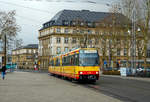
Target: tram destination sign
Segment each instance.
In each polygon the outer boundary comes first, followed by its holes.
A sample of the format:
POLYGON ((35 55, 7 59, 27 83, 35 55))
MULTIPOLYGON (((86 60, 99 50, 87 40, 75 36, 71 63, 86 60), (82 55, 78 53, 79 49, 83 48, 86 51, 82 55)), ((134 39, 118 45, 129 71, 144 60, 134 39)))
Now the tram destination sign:
POLYGON ((85 50, 84 53, 97 53, 97 50, 85 50))

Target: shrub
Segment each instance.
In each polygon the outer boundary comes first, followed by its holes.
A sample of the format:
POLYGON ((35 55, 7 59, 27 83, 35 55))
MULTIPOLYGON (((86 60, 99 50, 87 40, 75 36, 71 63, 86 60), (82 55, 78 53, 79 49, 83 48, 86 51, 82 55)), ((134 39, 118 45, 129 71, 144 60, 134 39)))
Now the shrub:
POLYGON ((120 71, 103 71, 103 74, 106 75, 120 75, 120 71))

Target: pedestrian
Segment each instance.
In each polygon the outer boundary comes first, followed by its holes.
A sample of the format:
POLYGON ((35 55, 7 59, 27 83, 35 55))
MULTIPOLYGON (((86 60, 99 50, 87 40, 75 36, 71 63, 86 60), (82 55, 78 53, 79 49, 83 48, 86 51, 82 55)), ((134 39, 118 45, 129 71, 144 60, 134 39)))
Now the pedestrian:
POLYGON ((1 71, 2 77, 3 81, 5 78, 6 71, 6 67, 3 63, 2 69, 2 73, 1 71))

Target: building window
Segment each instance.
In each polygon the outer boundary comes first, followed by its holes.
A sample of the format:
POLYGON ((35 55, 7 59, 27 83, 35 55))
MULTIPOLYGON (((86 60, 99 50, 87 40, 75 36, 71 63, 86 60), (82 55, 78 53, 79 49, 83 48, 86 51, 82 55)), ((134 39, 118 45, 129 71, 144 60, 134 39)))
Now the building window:
POLYGON ((92 44, 92 40, 90 38, 88 41, 88 44, 92 44))
POLYGON ((76 38, 72 38, 72 43, 76 43, 76 38))
POLYGON ((61 43, 61 38, 59 37, 57 37, 57 43, 61 43))
POLYGON ((117 49, 117 56, 120 56, 120 49, 117 49))
POLYGON ((50 28, 50 33, 53 33, 54 31, 54 29, 52 28, 50 28))
POLYGON ((121 43, 120 39, 117 39, 117 44, 120 44, 121 43))
POLYGON ((82 38, 80 38, 80 43, 84 43, 84 39, 82 38))
POLYGON ((29 54, 30 53, 33 51, 29 50, 29 54))
POLYGON ((76 29, 73 29, 73 33, 77 33, 76 29))
POLYGON ((50 38, 49 43, 52 44, 52 38, 50 38))
POLYGON ((92 34, 92 31, 90 30, 88 30, 88 34, 92 34))
POLYGON ((69 22, 67 21, 63 21, 63 25, 69 25, 69 22))
POLYGON ((69 33, 69 29, 67 28, 65 28, 65 33, 69 33))
POLYGON ((68 52, 69 51, 68 47, 65 47, 65 52, 68 52))
POLYGON ((147 50, 147 58, 150 58, 150 50, 147 50))
POLYGON ((64 43, 66 43, 67 44, 69 39, 68 38, 67 36, 65 39, 64 37, 64 43))
POLYGON ((124 56, 127 56, 127 49, 125 47, 124 52, 124 56))
POLYGON ((99 39, 96 38, 95 40, 95 44, 99 44, 99 39))
POLYGON ((95 31, 95 34, 99 34, 99 31, 95 31))
POLYGON ((57 54, 60 54, 61 52, 61 48, 59 47, 57 47, 57 54))
POLYGON ((61 28, 56 28, 56 33, 61 33, 61 28))
POLYGON ((81 28, 80 33, 83 34, 84 32, 83 28, 82 30, 81 28))

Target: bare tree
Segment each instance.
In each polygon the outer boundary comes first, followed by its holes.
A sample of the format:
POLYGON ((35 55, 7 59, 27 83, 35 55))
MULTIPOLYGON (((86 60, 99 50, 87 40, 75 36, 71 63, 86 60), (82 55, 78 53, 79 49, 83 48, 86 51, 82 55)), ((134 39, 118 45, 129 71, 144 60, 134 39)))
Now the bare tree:
MULTIPOLYGON (((150 0, 143 0, 143 6, 141 7, 144 7, 144 12, 143 12, 144 14, 144 18, 140 24, 141 31, 143 35, 144 39, 144 56, 145 58, 144 59, 145 67, 147 67, 146 60, 147 52, 147 48, 148 42, 150 39, 150 31, 149 33, 150 25, 150 0)), ((143 10, 142 9, 141 13, 143 11, 143 10)))
POLYGON ((7 13, 7 12, 0 11, 0 38, 1 38, 4 45, 5 60, 4 64, 6 64, 6 58, 7 48, 10 46, 8 46, 10 41, 15 40, 13 39, 17 36, 17 32, 20 30, 18 24, 17 26, 15 16, 16 12, 15 11, 11 11, 7 13))
POLYGON ((14 47, 15 45, 15 49, 16 48, 22 47, 23 43, 23 41, 20 37, 20 39, 16 39, 15 42, 14 47))
MULTIPOLYGON (((132 26, 134 22, 135 26, 136 31, 139 27, 140 28, 140 32, 135 31, 136 39, 135 38, 136 42, 137 56, 138 59, 143 59, 144 57, 144 64, 146 68, 146 62, 147 50, 147 46, 148 42, 150 39, 150 31, 149 33, 150 25, 150 0, 121 0, 120 4, 122 9, 121 9, 123 14, 129 18, 131 20, 133 20, 133 16, 135 16, 133 23, 132 21, 132 26), (135 12, 136 12, 136 14, 132 13, 135 12)), ((127 29, 133 29, 133 27, 131 28, 130 22, 128 27, 127 25, 127 29)), ((133 31, 130 33, 133 34, 133 31)))
MULTIPOLYGON (((113 59, 114 63, 115 61, 117 66, 117 61, 121 60, 120 53, 123 52, 127 51, 128 53, 129 47, 129 43, 130 45, 129 40, 130 42, 129 38, 128 29, 132 28, 130 26, 130 21, 127 16, 125 16, 122 14, 123 10, 122 12, 122 7, 121 3, 117 4, 119 3, 114 3, 110 9, 111 14, 109 18, 106 18, 106 21, 105 21, 108 25, 109 28, 107 29, 110 29, 109 36, 109 40, 108 38, 109 42, 108 41, 109 49, 109 54, 110 64, 112 67, 111 62, 112 58, 113 59)), ((125 55, 124 56, 128 57, 123 60, 128 60, 129 54, 127 54, 125 55)))

